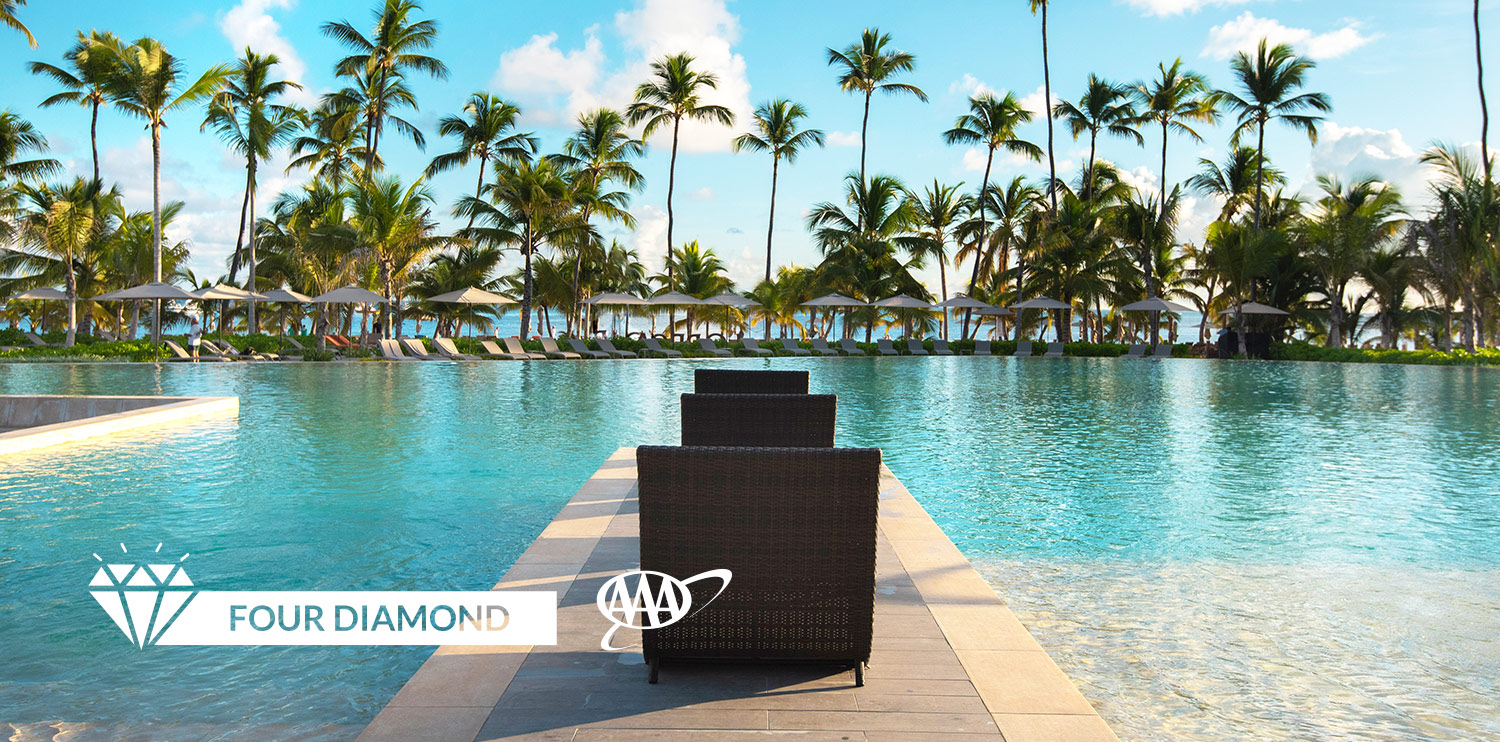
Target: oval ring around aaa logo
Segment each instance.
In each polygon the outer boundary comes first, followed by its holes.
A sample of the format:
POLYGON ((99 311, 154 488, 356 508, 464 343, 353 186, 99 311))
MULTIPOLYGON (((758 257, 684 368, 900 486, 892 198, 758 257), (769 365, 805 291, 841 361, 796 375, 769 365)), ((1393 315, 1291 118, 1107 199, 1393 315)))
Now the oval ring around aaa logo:
POLYGON ((634 570, 613 577, 602 586, 596 595, 596 605, 600 611, 613 625, 600 641, 603 651, 616 651, 628 648, 611 646, 612 635, 620 628, 656 629, 671 625, 705 608, 726 590, 732 578, 731 570, 716 568, 682 580, 661 572, 634 570), (697 581, 710 578, 719 580, 721 584, 717 592, 694 611, 691 591, 688 586, 697 581))

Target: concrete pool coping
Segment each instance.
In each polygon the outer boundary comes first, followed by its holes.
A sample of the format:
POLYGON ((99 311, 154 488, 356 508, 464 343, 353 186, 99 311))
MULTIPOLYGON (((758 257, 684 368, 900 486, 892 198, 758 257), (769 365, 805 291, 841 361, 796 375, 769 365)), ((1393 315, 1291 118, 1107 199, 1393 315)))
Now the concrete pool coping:
POLYGON ((59 445, 94 437, 209 415, 238 413, 239 397, 129 396, 32 395, 0 395, 0 456, 43 447, 59 445))
MULTIPOLYGON (((555 590, 559 597, 557 646, 439 647, 362 733, 360 742, 418 739, 459 742, 482 740, 694 740, 792 738, 806 742, 850 740, 874 742, 1001 739, 1011 742, 1117 742, 1117 738, 1085 698, 900 482, 882 466, 874 647, 865 687, 854 688, 851 673, 817 666, 666 666, 660 685, 649 685, 639 652, 603 652, 598 642, 610 625, 595 607, 595 593, 608 578, 639 565, 635 449, 617 450, 580 489, 493 589, 555 590)), ((640 641, 621 630, 614 641, 623 645, 640 641)))

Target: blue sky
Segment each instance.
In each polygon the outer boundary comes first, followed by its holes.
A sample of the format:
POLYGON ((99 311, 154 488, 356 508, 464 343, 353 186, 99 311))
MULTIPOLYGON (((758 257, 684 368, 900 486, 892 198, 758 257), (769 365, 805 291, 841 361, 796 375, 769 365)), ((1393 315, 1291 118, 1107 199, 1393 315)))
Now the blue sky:
MULTIPOLYGON (((940 137, 976 90, 1014 91, 1036 108, 1041 104, 1042 66, 1038 24, 1023 2, 829 3, 703 0, 633 0, 531 4, 428 0, 424 13, 441 24, 436 54, 453 70, 449 80, 415 79, 421 110, 408 116, 429 132, 427 153, 392 137, 381 148, 390 169, 409 179, 451 144, 432 137, 438 117, 457 111, 471 92, 487 90, 519 104, 546 151, 556 151, 577 111, 601 105, 623 106, 652 58, 686 49, 722 79, 714 99, 740 114, 736 127, 691 131, 679 159, 675 238, 713 247, 742 286, 756 279, 763 264, 770 165, 768 156, 728 153, 728 140, 745 126, 753 106, 774 97, 789 97, 810 108, 810 125, 829 133, 829 146, 781 169, 775 263, 813 264, 818 256, 801 220, 810 205, 840 197, 842 176, 858 167, 859 99, 838 90, 823 50, 850 44, 870 25, 893 34, 895 47, 917 54, 917 70, 905 80, 924 88, 931 101, 876 97, 871 114, 869 168, 918 187, 934 180, 977 188, 984 159, 975 152, 943 145, 940 137)), ((1398 184, 1420 206, 1426 175, 1415 158, 1437 139, 1477 146, 1479 125, 1468 0, 1377 0, 1365 2, 1287 0, 1059 0, 1050 15, 1053 97, 1077 98, 1089 73, 1124 82, 1149 77, 1158 63, 1179 57, 1217 85, 1229 85, 1228 56, 1264 36, 1291 43, 1318 62, 1310 87, 1331 94, 1335 107, 1316 146, 1288 129, 1268 135, 1267 151, 1298 188, 1320 173, 1374 174, 1398 184)), ((53 88, 23 70, 28 60, 58 61, 78 29, 108 29, 129 40, 148 34, 161 40, 196 73, 247 46, 282 56, 284 76, 304 84, 308 101, 338 85, 330 67, 343 51, 318 31, 323 22, 339 18, 367 27, 372 0, 244 0, 236 2, 122 3, 35 3, 19 13, 42 43, 33 51, 13 36, 0 37, 1 106, 26 115, 46 133, 59 156, 81 173, 88 171, 87 114, 81 109, 36 107, 53 88)), ((165 197, 188 203, 176 236, 193 241, 192 267, 201 278, 220 275, 233 244, 243 181, 242 163, 199 127, 201 111, 187 111, 168 121, 163 179, 165 197)), ((105 111, 100 120, 104 177, 122 184, 131 208, 150 208, 150 144, 139 122, 105 111)), ((615 235, 658 268, 664 247, 668 139, 658 137, 639 166, 649 183, 631 205, 640 227, 615 235)), ((1102 143, 1101 156, 1118 164, 1139 185, 1158 187, 1159 132, 1148 131, 1145 149, 1119 141, 1102 143)), ((1196 170, 1199 156, 1223 159, 1230 129, 1225 125, 1203 128, 1204 143, 1172 138, 1167 179, 1175 184, 1196 170)), ((443 210, 473 185, 475 172, 463 169, 432 180, 443 210)), ((1073 142, 1061 125, 1056 132, 1059 173, 1073 174, 1086 155, 1087 141, 1073 142)), ((1193 241, 1219 205, 1197 198, 1188 202, 1183 237, 1193 241)), ((261 183, 261 207, 305 176, 281 174, 282 160, 261 183)), ((1045 166, 1001 157, 992 178, 1045 174, 1045 166)), ((1489 38, 1500 39, 1500 2, 1485 2, 1489 38)), ((1021 133, 1039 145, 1046 140, 1041 116, 1021 133)), ((936 270, 927 283, 937 293, 936 270)))

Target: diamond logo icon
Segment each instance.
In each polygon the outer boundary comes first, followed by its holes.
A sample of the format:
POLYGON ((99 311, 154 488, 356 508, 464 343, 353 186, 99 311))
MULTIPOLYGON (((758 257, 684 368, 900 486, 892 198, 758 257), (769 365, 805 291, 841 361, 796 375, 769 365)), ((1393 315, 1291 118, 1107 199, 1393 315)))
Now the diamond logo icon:
MULTIPOLYGON (((107 562, 95 553, 94 558, 102 563, 89 584, 90 593, 124 634, 139 648, 155 645, 198 592, 181 565, 186 553, 174 563, 151 563, 130 561, 127 548, 122 544, 123 563, 107 562)), ((162 549, 159 543, 153 555, 162 549)))

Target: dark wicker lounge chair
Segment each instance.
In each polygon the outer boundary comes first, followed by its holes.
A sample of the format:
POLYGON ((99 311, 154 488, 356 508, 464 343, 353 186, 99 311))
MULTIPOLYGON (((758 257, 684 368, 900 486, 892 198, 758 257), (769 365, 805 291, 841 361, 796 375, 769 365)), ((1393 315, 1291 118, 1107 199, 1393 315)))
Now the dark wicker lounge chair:
POLYGON ((807 394, 809 386, 809 373, 805 371, 712 369, 696 369, 694 391, 700 394, 807 394))
POLYGON ((729 357, 733 355, 732 350, 718 347, 714 340, 705 337, 699 339, 700 348, 705 352, 721 357, 729 357))
POLYGON ((594 350, 589 348, 581 339, 573 338, 568 338, 567 341, 573 351, 585 357, 592 358, 610 358, 609 353, 601 350, 594 350))
POLYGON ((974 347, 970 354, 978 356, 992 356, 991 341, 987 340, 976 340, 974 347))
POLYGON ((947 341, 941 338, 934 338, 933 343, 934 349, 932 354, 942 356, 950 356, 955 355, 954 351, 950 348, 947 341))
POLYGON ((793 339, 784 337, 779 340, 783 351, 799 356, 810 356, 812 352, 803 348, 793 339))
POLYGON ((886 338, 879 338, 877 341, 877 351, 883 356, 895 356, 900 355, 899 351, 895 348, 890 339, 886 338))
POLYGON ((907 351, 909 355, 924 356, 929 354, 925 349, 921 340, 913 338, 907 338, 907 351))
POLYGON ((637 449, 640 519, 640 568, 685 580, 709 570, 730 570, 733 579, 716 599, 718 580, 703 580, 686 586, 693 592, 693 612, 673 625, 643 631, 643 648, 653 684, 663 661, 712 660, 825 662, 854 667, 856 685, 863 685, 863 665, 869 661, 872 634, 880 457, 879 449, 664 447, 644 446, 637 449))
POLYGON ((783 394, 699 394, 681 395, 681 445, 693 446, 806 447, 834 447, 837 395, 783 394))
POLYGON ((643 339, 643 343, 646 353, 654 353, 663 357, 682 357, 683 353, 674 349, 666 348, 660 345, 656 338, 648 336, 643 339))

